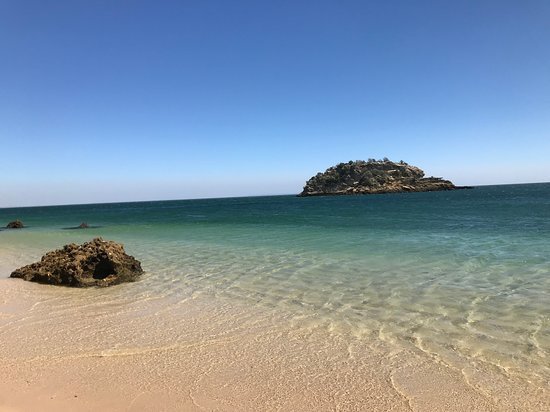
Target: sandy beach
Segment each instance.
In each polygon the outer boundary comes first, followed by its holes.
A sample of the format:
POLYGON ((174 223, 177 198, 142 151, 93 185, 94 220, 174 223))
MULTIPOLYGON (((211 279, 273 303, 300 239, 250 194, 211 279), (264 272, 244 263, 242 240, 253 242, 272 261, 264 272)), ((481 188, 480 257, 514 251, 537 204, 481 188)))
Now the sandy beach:
POLYGON ((350 336, 326 331, 331 327, 312 317, 298 320, 284 314, 199 295, 180 301, 123 297, 112 292, 132 285, 116 286, 107 295, 100 289, 77 290, 34 284, 15 279, 7 279, 8 272, 5 264, 0 275, 0 360, 2 367, 0 378, 0 411, 27 411, 275 411, 279 410, 316 411, 550 411, 550 399, 547 388, 511 377, 483 367, 470 364, 458 369, 440 362, 436 357, 422 351, 399 348, 373 336, 350 336))

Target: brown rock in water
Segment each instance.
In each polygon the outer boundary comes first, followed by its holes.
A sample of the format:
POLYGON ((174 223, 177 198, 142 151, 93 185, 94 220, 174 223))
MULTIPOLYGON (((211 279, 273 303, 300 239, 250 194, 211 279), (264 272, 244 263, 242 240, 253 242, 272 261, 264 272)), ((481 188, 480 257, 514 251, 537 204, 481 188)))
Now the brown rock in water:
POLYGON ((19 220, 14 220, 16 221, 9 222, 6 227, 6 228, 13 229, 17 229, 24 228, 24 227, 23 223, 19 220))
POLYGON ((109 286, 125 282, 135 281, 143 272, 140 262, 133 257, 126 254, 123 245, 112 241, 105 241, 100 238, 96 238, 81 245, 73 244, 66 245, 61 249, 50 252, 43 256, 41 261, 20 268, 11 273, 10 277, 17 278, 40 283, 78 287, 99 286, 109 286))
POLYGON ((438 191, 471 188, 464 186, 455 186, 451 181, 436 177, 424 177, 424 172, 419 168, 403 162, 392 162, 386 158, 382 160, 369 159, 368 161, 351 161, 347 163, 341 163, 328 169, 323 173, 319 173, 307 181, 302 192, 297 196, 349 195, 358 194, 369 194, 438 191))

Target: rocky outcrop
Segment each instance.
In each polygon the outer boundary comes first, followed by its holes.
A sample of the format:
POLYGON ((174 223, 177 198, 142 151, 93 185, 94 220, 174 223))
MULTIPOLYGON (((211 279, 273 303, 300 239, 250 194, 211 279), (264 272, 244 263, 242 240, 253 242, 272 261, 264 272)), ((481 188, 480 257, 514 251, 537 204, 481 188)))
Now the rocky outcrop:
POLYGON ((366 161, 351 161, 347 163, 341 163, 328 169, 323 173, 319 173, 307 181, 302 192, 298 196, 344 195, 361 194, 395 193, 400 192, 419 192, 451 190, 469 188, 464 186, 455 186, 451 181, 436 177, 424 177, 424 172, 419 168, 403 162, 393 162, 387 159, 381 160, 370 159, 366 161))
POLYGON ((24 228, 24 224, 19 220, 14 220, 16 221, 9 222, 6 227, 6 228, 11 229, 17 229, 24 228))
POLYGON ((77 287, 100 286, 107 286, 136 280, 143 272, 140 262, 133 257, 126 254, 123 245, 112 241, 105 241, 100 238, 96 238, 81 245, 73 244, 66 245, 61 249, 50 252, 43 256, 41 261, 20 268, 11 273, 11 278, 21 278, 28 281, 56 285, 61 285, 77 287))

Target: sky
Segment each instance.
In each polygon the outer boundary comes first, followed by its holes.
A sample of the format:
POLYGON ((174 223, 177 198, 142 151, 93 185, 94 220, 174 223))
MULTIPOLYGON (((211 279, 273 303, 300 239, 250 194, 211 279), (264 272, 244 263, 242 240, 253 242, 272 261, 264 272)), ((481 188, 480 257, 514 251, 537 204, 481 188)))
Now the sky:
POLYGON ((271 1, 86 1, 0 0, 0 207, 299 193, 308 178, 334 164, 351 160, 386 157, 421 167, 427 174, 447 178, 460 185, 477 185, 550 181, 550 2, 546 0, 509 0, 271 1))

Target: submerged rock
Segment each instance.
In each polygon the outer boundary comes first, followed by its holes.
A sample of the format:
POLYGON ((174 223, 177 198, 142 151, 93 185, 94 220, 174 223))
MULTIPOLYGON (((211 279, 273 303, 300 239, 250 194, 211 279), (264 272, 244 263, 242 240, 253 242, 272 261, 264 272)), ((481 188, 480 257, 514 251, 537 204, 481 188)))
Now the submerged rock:
POLYGON ((65 227, 61 229, 66 230, 73 230, 90 229, 99 228, 102 226, 97 226, 87 224, 89 223, 84 222, 83 222, 77 226, 65 227))
POLYGON ((319 173, 307 181, 302 192, 297 196, 346 195, 409 192, 418 192, 452 190, 470 188, 465 186, 455 186, 451 181, 436 177, 424 177, 424 172, 419 168, 408 164, 402 161, 398 163, 385 159, 384 160, 352 161, 345 163, 341 163, 328 169, 323 173, 319 173))
POLYGON ((24 224, 19 220, 14 220, 16 221, 9 222, 6 227, 6 228, 13 229, 17 229, 24 228, 24 224))
POLYGON ((66 245, 61 249, 50 252, 43 256, 41 261, 20 268, 11 273, 10 277, 17 278, 40 283, 78 287, 99 286, 108 286, 136 280, 143 272, 140 262, 133 257, 125 253, 123 245, 112 241, 105 241, 100 238, 96 238, 81 245, 73 244, 66 245))

